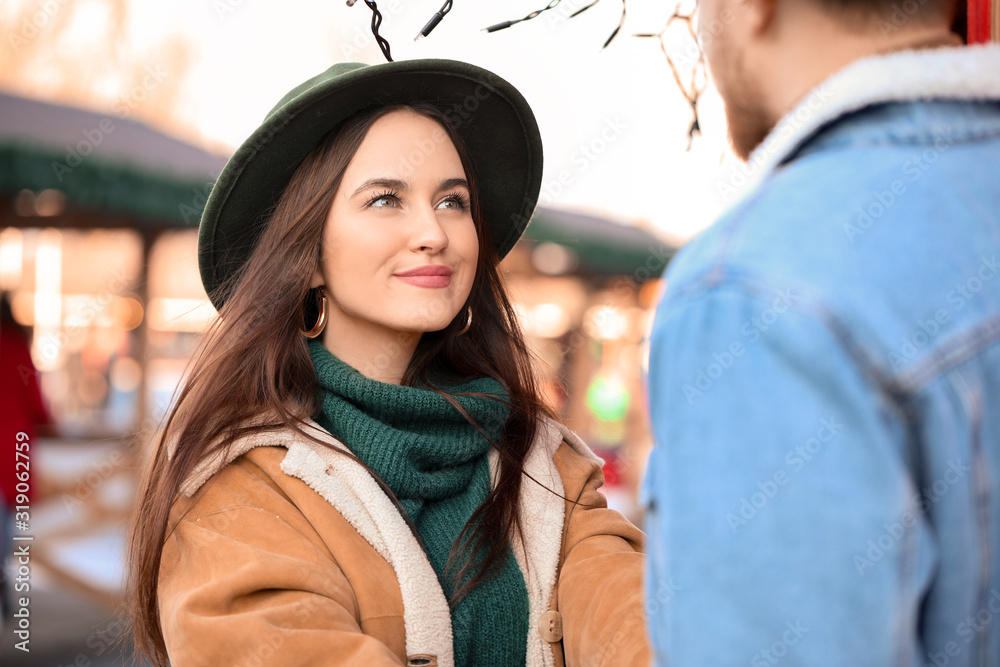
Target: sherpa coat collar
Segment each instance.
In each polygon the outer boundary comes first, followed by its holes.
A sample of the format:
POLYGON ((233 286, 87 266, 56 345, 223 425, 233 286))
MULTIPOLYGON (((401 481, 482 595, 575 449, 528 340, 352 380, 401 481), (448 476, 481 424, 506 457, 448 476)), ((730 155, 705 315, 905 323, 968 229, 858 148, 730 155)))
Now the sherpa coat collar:
MULTIPOLYGON (((438 667, 454 666, 451 621, 448 603, 427 557, 391 500, 361 465, 336 451, 348 448, 310 419, 306 424, 326 446, 320 445, 293 429, 254 433, 237 440, 228 448, 201 462, 181 487, 181 493, 189 498, 223 467, 257 446, 282 446, 288 450, 280 467, 286 474, 300 479, 332 505, 396 571, 403 599, 406 649, 408 655, 436 655, 438 667)), ((562 424, 543 417, 534 446, 524 464, 528 481, 523 485, 520 512, 521 524, 531 528, 528 544, 515 541, 512 548, 525 580, 530 606, 529 628, 536 628, 543 613, 550 609, 557 580, 565 511, 561 503, 553 501, 552 491, 562 496, 565 490, 552 458, 563 440, 584 457, 603 463, 578 436, 562 424), (531 482, 531 477, 547 488, 531 482)), ((551 646, 536 632, 528 632, 527 661, 528 667, 551 667, 556 664, 551 646)), ((498 455, 490 452, 490 468, 495 480, 498 455)))
POLYGON ((822 127, 849 113, 880 103, 940 100, 969 101, 1000 100, 1000 44, 980 45, 901 51, 861 59, 844 68, 810 91, 794 109, 783 117, 751 156, 744 170, 749 179, 733 206, 750 194, 779 167, 794 156, 822 127))

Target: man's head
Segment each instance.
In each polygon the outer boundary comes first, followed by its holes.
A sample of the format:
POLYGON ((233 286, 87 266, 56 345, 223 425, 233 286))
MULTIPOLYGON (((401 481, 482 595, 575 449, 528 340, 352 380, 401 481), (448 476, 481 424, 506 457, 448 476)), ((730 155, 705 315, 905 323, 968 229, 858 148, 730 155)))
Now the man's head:
POLYGON ((950 32, 957 0, 699 0, 699 35, 713 78, 725 104, 731 142, 737 155, 744 159, 760 144, 782 116, 792 110, 811 89, 843 67, 860 58, 901 49, 946 44, 958 40, 950 32))

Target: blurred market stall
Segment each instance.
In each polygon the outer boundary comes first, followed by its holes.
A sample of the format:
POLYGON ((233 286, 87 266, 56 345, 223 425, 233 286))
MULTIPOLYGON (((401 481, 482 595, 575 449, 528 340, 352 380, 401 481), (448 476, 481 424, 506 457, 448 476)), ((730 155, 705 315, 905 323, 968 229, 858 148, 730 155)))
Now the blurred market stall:
POLYGON ((61 433, 92 437, 130 433, 157 409, 146 398, 160 396, 158 360, 173 353, 159 348, 155 326, 163 321, 162 300, 176 290, 170 266, 156 269, 159 242, 174 228, 196 225, 205 194, 226 160, 155 131, 134 120, 0 94, 0 290, 10 293, 15 319, 33 329, 32 355, 61 433))
POLYGON ((76 591, 112 610, 119 600, 126 517, 130 508, 137 466, 137 449, 130 446, 133 434, 154 424, 162 409, 151 401, 169 393, 158 367, 187 352, 156 347, 157 299, 171 293, 171 269, 165 265, 150 276, 171 229, 196 224, 200 202, 225 160, 114 113, 106 115, 0 93, 0 284, 18 323, 32 331, 31 354, 60 439, 43 441, 34 449, 32 483, 41 498, 31 508, 33 582, 38 586, 76 591))

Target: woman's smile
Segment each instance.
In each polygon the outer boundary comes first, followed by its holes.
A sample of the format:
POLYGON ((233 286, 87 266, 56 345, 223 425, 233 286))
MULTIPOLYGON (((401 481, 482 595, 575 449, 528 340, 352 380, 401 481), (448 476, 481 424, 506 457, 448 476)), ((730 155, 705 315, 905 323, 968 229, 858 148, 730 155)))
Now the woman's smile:
POLYGON ((394 276, 409 284, 425 288, 441 288, 448 287, 451 283, 452 270, 448 266, 431 264, 414 268, 410 270, 394 274, 394 276))

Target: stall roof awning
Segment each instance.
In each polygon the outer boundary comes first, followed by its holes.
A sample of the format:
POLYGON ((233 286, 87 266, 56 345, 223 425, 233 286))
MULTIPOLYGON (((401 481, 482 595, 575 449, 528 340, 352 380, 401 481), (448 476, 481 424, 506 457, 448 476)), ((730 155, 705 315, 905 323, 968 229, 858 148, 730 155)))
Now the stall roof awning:
POLYGON ((0 192, 11 194, 23 189, 36 191, 58 189, 70 203, 119 215, 133 216, 140 225, 144 223, 195 225, 207 191, 227 160, 153 129, 127 116, 125 106, 106 114, 0 93, 0 192))
POLYGON ((632 275, 639 282, 661 275, 670 259, 676 251, 675 247, 661 240, 649 232, 637 227, 617 223, 601 217, 545 207, 538 207, 525 233, 525 238, 531 241, 557 243, 574 251, 585 268, 595 273, 607 275, 632 275))
MULTIPOLYGON (((105 114, 0 93, 0 193, 11 195, 23 189, 39 192, 50 188, 62 192, 68 203, 84 209, 117 217, 126 217, 138 227, 159 226, 196 227, 211 185, 227 161, 227 157, 215 155, 115 113, 105 114)), ((539 207, 524 237, 533 242, 553 242, 574 250, 584 270, 603 275, 634 274, 639 281, 660 275, 675 249, 646 231, 595 216, 539 207)))

